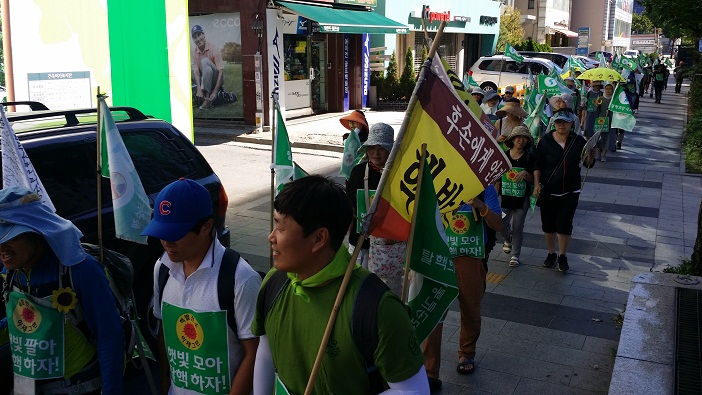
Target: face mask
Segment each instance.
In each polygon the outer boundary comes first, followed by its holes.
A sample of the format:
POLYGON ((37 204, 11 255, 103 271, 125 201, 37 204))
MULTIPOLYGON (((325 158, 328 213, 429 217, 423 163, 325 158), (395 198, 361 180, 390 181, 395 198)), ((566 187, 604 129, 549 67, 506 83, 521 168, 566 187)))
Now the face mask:
POLYGON ((360 134, 360 129, 358 128, 353 128, 355 129, 351 130, 357 134, 360 134))

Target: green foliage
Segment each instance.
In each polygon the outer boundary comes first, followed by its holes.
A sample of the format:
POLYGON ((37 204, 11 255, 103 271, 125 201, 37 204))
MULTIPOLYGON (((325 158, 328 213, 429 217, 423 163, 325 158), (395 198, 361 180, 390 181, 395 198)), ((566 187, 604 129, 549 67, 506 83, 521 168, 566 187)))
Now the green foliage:
POLYGON ((524 34, 522 26, 521 15, 518 9, 510 7, 504 7, 504 11, 501 15, 500 19, 499 34, 496 47, 496 51, 504 51, 506 43, 509 43, 514 46, 522 41, 522 38, 524 34))
POLYGON ((547 52, 552 52, 552 47, 548 44, 540 44, 536 42, 529 36, 528 40, 515 44, 514 47, 517 51, 526 51, 547 52))
POLYGON ((400 91, 399 70, 398 66, 395 52, 393 52, 390 60, 388 66, 386 75, 379 93, 379 97, 388 100, 398 100, 402 97, 400 91))
POLYGON ((410 98, 414 89, 416 81, 414 70, 414 61, 413 57, 412 48, 408 47, 405 57, 404 61, 404 65, 401 77, 399 83, 399 95, 403 98, 407 100, 410 98))
POLYGON ((672 38, 691 37, 698 39, 702 36, 702 18, 698 17, 702 14, 702 3, 698 0, 637 0, 641 5, 645 7, 645 15, 650 19, 654 26, 662 28, 665 35, 672 38))
POLYGON ((233 63, 242 63, 242 55, 241 44, 232 42, 225 43, 221 52, 222 59, 226 62, 233 63))
POLYGON ((423 45, 422 48, 421 56, 422 64, 428 57, 428 49, 426 45, 423 45))
POLYGON ((697 276, 699 275, 691 260, 684 259, 679 266, 669 266, 663 269, 663 273, 671 273, 685 275, 692 275, 697 276))
POLYGON ((654 33, 654 26, 650 19, 644 14, 638 14, 634 13, 632 16, 632 22, 631 26, 632 34, 649 34, 654 33))
POLYGON ((5 87, 6 85, 5 73, 4 66, 4 51, 2 43, 2 34, 0 31, 0 86, 5 87))
POLYGON ((384 80, 384 72, 382 71, 371 71, 370 81, 370 85, 378 87, 382 85, 384 80))
MULTIPOLYGON (((702 173, 702 78, 693 78, 689 93, 689 114, 688 123, 685 128, 683 142, 683 148, 685 155, 687 173, 702 173)), ((699 64, 687 70, 685 76, 693 76, 702 73, 702 65, 699 64)))

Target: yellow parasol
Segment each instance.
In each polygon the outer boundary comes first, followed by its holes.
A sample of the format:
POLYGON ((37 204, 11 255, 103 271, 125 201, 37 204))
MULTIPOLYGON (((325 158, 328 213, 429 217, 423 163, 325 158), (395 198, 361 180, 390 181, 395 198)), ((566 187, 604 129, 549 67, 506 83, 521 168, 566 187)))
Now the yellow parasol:
POLYGON ((593 68, 586 71, 581 74, 577 78, 581 80, 602 81, 611 81, 624 82, 625 80, 620 73, 612 69, 603 67, 596 67, 598 68, 593 68))

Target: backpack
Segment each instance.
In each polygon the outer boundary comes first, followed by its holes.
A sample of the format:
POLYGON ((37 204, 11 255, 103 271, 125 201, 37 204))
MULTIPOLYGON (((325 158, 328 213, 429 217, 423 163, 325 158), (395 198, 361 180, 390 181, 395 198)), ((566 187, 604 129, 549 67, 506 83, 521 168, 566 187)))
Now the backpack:
MULTIPOLYGON (((386 291, 390 291, 389 287, 375 274, 370 273, 363 281, 354 297, 351 327, 354 344, 365 360, 369 384, 370 393, 379 394, 389 388, 374 362, 373 354, 378 345, 377 311, 381 298, 386 291)), ((290 282, 286 272, 276 271, 261 288, 257 302, 257 310, 265 318, 280 295, 290 282)))
MULTIPOLYGON (((228 281, 234 278, 240 257, 239 253, 227 247, 220 265, 217 283, 217 292, 220 309, 226 311, 227 321, 228 326, 231 328, 235 335, 237 334, 234 306, 234 281, 228 281)), ((168 267, 162 264, 159 269, 158 278, 159 293, 158 298, 159 306, 162 301, 164 288, 169 278, 170 270, 168 267)))

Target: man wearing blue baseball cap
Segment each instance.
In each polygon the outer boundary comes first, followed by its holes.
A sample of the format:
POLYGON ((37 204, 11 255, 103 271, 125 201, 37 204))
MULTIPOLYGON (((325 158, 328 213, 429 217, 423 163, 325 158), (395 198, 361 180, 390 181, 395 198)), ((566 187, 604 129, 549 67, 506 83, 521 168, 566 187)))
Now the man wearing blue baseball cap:
POLYGON ((164 187, 155 200, 154 217, 141 234, 159 238, 165 251, 154 267, 154 316, 162 320, 159 329, 159 362, 161 373, 162 393, 177 394, 203 393, 210 387, 221 393, 250 394, 253 387, 253 368, 259 339, 251 333, 251 323, 254 316, 256 300, 261 281, 259 274, 236 252, 222 245, 216 237, 211 196, 205 188, 193 180, 182 178, 164 187))
POLYGON ((203 28, 199 25, 193 25, 191 29, 191 36, 195 45, 191 50, 191 70, 194 93, 193 101, 202 110, 207 110, 219 104, 235 102, 238 97, 232 92, 226 92, 223 87, 224 81, 224 63, 221 54, 221 49, 207 41, 203 28))
POLYGON ((103 266, 84 251, 80 243, 82 233, 69 221, 57 215, 43 203, 38 195, 24 188, 12 187, 0 190, 0 256, 3 266, 3 300, 6 306, 7 318, 0 321, 0 332, 7 330, 9 334, 15 380, 15 393, 80 394, 122 394, 124 354, 124 337, 116 304, 103 266))

